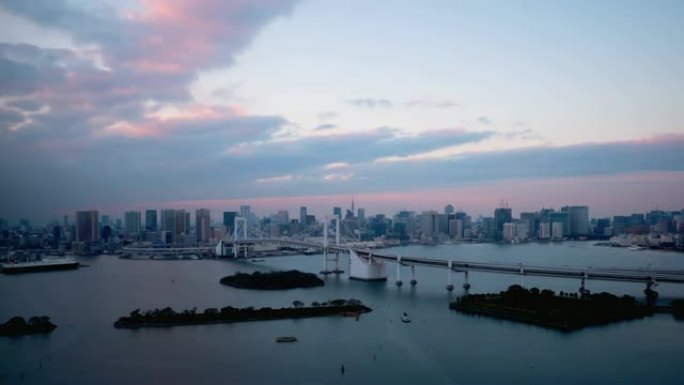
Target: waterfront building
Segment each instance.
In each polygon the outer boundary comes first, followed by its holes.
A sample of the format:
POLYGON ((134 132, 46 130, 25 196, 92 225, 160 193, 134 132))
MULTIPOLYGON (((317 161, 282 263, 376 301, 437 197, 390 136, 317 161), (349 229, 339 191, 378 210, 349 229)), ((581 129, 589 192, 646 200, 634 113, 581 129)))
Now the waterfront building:
POLYGON ((77 211, 75 216, 76 220, 76 242, 98 242, 100 237, 99 226, 99 222, 98 218, 99 214, 97 210, 90 210, 88 211, 77 211))
POLYGON ((145 230, 149 232, 155 232, 158 230, 157 223, 157 210, 146 210, 145 213, 145 230))
POLYGON ((549 213, 549 219, 552 224, 552 235, 553 233, 553 223, 561 223, 563 232, 562 237, 567 237, 571 236, 571 223, 570 225, 571 220, 570 216, 569 211, 562 211, 558 212, 553 212, 549 213))
POLYGON ((197 243, 204 244, 209 242, 212 236, 211 231, 211 227, 210 210, 202 208, 196 210, 196 216, 195 214, 196 223, 195 227, 197 243))
POLYGON ((557 240, 555 241, 562 240, 564 237, 564 226, 562 222, 552 222, 551 227, 551 236, 552 240, 557 240))
POLYGON ((575 237, 588 236, 590 232, 588 206, 570 206, 562 208, 562 211, 568 212, 569 218, 570 230, 569 232, 570 236, 575 237))
POLYGON ((496 227, 496 239, 501 239, 503 235, 503 228, 504 224, 512 222, 512 209, 507 207, 503 207, 495 209, 494 216, 496 227))
POLYGON ((420 216, 420 222, 421 236, 423 240, 432 240, 436 237, 438 230, 439 226, 438 221, 438 213, 432 209, 428 211, 424 211, 420 216))
POLYGON ((161 232, 168 232, 174 234, 176 230, 176 209, 165 209, 161 211, 161 232))
POLYGON ((515 235, 515 227, 513 223, 509 222, 505 223, 503 223, 502 235, 504 240, 508 241, 512 241, 514 239, 515 235))
POLYGON ((543 222, 539 224, 538 238, 542 240, 546 240, 550 239, 551 235, 551 224, 548 222, 543 222))
POLYGON ((141 213, 138 211, 129 211, 124 213, 124 232, 126 236, 133 237, 138 237, 141 231, 141 213))

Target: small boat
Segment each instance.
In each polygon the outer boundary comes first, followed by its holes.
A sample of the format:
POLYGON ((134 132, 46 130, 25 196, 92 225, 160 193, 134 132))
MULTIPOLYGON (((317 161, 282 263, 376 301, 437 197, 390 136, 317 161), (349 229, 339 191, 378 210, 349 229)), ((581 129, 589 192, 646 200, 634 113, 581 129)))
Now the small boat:
POLYGON ((645 248, 646 247, 642 247, 637 245, 633 245, 628 247, 629 250, 644 250, 645 248))
POLYGON ((276 342, 295 342, 297 341, 296 337, 290 336, 285 336, 281 337, 277 337, 276 339, 276 342))
POLYGON ((406 312, 405 311, 402 315, 401 320, 402 322, 406 323, 410 323, 411 321, 406 312))
POLYGON ((252 259, 249 261, 256 263, 261 262, 265 262, 265 259, 252 259))

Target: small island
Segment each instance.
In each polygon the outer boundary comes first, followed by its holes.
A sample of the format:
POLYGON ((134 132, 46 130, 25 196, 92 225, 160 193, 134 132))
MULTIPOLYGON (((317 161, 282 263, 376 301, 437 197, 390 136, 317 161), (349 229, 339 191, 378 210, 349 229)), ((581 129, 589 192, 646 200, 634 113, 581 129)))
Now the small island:
POLYGON ((176 312, 170 307, 142 312, 137 308, 128 315, 120 318, 114 323, 114 328, 124 328, 133 329, 141 327, 158 327, 223 323, 303 318, 353 314, 357 316, 372 311, 358 300, 352 299, 348 300, 339 299, 322 303, 314 302, 308 308, 300 301, 293 301, 293 307, 275 309, 268 307, 257 309, 252 307, 242 308, 236 308, 229 306, 221 308, 209 308, 199 313, 195 309, 176 312))
POLYGON ((640 318, 653 315, 655 311, 654 307, 640 303, 633 297, 627 295, 620 297, 607 293, 577 295, 577 293, 561 293, 557 296, 552 290, 526 289, 518 285, 512 285, 505 292, 485 294, 472 294, 461 297, 450 304, 450 308, 463 313, 487 316, 546 327, 568 332, 578 330, 587 326, 602 325, 620 321, 640 318))
POLYGON ((224 277, 220 279, 220 283, 237 288, 261 290, 280 290, 296 288, 307 288, 320 286, 324 286, 324 281, 316 275, 312 273, 306 273, 296 270, 282 271, 263 273, 258 271, 251 274, 241 273, 239 272, 234 275, 224 277))
POLYGON ((670 303, 671 307, 671 311, 674 318, 680 321, 684 321, 684 299, 677 299, 679 300, 675 300, 670 303))
POLYGON ((15 316, 4 323, 0 325, 0 336, 18 336, 30 334, 39 334, 52 332, 57 326, 50 321, 49 317, 45 316, 35 316, 29 318, 28 323, 23 317, 15 316))

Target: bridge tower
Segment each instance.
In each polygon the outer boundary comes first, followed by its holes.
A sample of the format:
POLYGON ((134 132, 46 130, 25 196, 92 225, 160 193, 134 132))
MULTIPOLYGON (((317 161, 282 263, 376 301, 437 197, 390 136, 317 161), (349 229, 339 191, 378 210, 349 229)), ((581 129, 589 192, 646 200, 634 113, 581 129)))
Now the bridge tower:
MULTIPOLYGON (((240 249, 239 242, 240 239, 245 240, 247 239, 247 221, 245 217, 237 217, 237 215, 234 219, 233 244, 233 254, 235 258, 238 258, 240 249)), ((243 257, 246 258, 247 256, 247 250, 248 246, 245 244, 242 246, 243 250, 243 257)))
MULTIPOLYGON (((344 271, 339 269, 339 254, 340 253, 338 249, 335 250, 335 255, 334 259, 335 263, 335 269, 331 271, 327 269, 328 256, 329 236, 329 221, 327 217, 324 222, 324 240, 323 263, 323 270, 319 273, 325 275, 333 273, 336 274, 340 274, 344 271)), ((335 245, 340 245, 340 219, 338 215, 336 215, 332 218, 335 222, 335 245)))

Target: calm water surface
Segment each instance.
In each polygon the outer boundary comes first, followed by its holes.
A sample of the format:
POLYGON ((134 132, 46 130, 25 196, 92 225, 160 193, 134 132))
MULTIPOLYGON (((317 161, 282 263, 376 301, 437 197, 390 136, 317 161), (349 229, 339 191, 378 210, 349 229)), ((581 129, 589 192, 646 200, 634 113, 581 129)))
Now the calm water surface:
MULTIPOLYGON (((402 268, 403 288, 395 287, 396 266, 390 263, 388 283, 349 282, 347 275, 327 278, 325 287, 274 292, 239 290, 218 284, 220 277, 237 272, 266 271, 293 268, 317 273, 322 267, 321 256, 272 257, 263 263, 206 260, 196 261, 124 261, 108 255, 81 259, 90 266, 73 271, 6 276, 0 276, 0 317, 3 321, 14 315, 48 315, 59 327, 50 335, 0 339, 0 383, 51 384, 155 384, 217 383, 236 384, 374 384, 682 384, 681 366, 684 362, 684 322, 677 322, 668 314, 565 334, 529 325, 460 314, 448 309, 448 301, 462 294, 462 275, 453 274, 457 291, 446 292, 447 270, 416 267, 417 287, 409 286, 410 268, 402 268), (338 298, 358 298, 375 310, 356 321, 352 318, 335 317, 133 330, 116 330, 112 325, 117 318, 137 308, 145 310, 170 306, 177 310, 227 306, 291 306, 292 300, 321 301, 338 298), (275 344, 275 336, 294 335, 300 341, 290 344, 275 344), (414 321, 408 325, 399 321, 404 310, 414 321), (340 372, 341 364, 347 368, 343 376, 340 372)), ((561 244, 416 246, 384 250, 388 253, 465 260, 563 266, 684 268, 684 254, 597 247, 588 242, 566 242, 561 244)), ((516 276, 474 273, 470 274, 471 292, 499 291, 520 281, 516 276)), ((589 281, 589 290, 643 296, 643 284, 589 281)), ((576 292, 580 281, 567 279, 523 277, 523 285, 576 292)), ((684 286, 664 284, 657 287, 662 299, 684 296, 684 286)), ((348 271, 346 255, 341 266, 348 271)))

